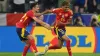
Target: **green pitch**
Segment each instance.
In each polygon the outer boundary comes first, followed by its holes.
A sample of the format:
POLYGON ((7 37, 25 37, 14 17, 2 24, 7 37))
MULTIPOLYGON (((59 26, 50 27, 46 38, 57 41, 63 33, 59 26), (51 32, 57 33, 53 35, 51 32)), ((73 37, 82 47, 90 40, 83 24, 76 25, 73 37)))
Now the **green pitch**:
MULTIPOLYGON (((100 53, 92 54, 94 53, 73 53, 74 56, 100 56, 100 53)), ((21 56, 21 53, 16 53, 12 52, 10 53, 6 53, 0 52, 0 56, 21 56)), ((48 53, 43 56, 68 56, 68 54, 66 53, 48 53)), ((34 56, 34 54, 32 53, 28 53, 27 56, 34 56)))

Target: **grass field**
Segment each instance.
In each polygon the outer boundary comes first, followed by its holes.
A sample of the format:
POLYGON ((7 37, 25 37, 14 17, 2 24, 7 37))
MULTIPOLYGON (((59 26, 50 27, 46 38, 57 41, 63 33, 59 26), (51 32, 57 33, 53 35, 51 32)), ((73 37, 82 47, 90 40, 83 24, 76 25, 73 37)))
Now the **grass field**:
MULTIPOLYGON (((100 56, 100 53, 95 54, 91 53, 73 53, 73 56, 100 56)), ((0 52, 0 56, 21 56, 21 53, 13 53, 15 52, 11 53, 6 53, 0 52)), ((68 54, 66 53, 48 53, 43 56, 68 56, 68 54)), ((32 53, 28 53, 27 56, 34 56, 34 54, 32 53)))

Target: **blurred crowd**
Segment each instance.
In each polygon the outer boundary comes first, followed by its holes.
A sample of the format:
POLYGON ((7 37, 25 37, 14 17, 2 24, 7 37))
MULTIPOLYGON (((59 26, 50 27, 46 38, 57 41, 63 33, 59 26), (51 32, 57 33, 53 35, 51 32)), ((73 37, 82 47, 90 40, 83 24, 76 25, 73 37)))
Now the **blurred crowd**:
POLYGON ((99 23, 100 17, 100 0, 71 0, 71 1, 73 5, 72 11, 73 10, 74 11, 73 20, 73 25, 76 26, 86 26, 88 25, 85 25, 84 20, 83 20, 81 15, 84 14, 92 14, 90 22, 90 25, 88 26, 98 27, 100 26, 100 21, 99 23))
POLYGON ((40 11, 44 11, 44 10, 58 7, 58 0, 0 0, 0 12, 4 12, 15 13, 15 12, 20 13, 24 13, 30 9, 30 5, 35 2, 39 2, 40 6, 40 11))
POLYGON ((60 7, 61 2, 64 1, 69 1, 71 5, 70 4, 70 8, 73 10, 74 14, 73 17, 73 21, 72 25, 77 26, 87 26, 84 24, 84 20, 83 20, 81 15, 84 14, 93 14, 91 18, 91 21, 90 26, 95 26, 99 27, 100 25, 100 0, 0 0, 0 12, 3 13, 1 12, 5 13, 4 12, 8 13, 6 12, 11 13, 24 13, 30 9, 30 5, 35 2, 39 2, 40 6, 40 12, 41 12, 47 9, 51 9, 60 7))

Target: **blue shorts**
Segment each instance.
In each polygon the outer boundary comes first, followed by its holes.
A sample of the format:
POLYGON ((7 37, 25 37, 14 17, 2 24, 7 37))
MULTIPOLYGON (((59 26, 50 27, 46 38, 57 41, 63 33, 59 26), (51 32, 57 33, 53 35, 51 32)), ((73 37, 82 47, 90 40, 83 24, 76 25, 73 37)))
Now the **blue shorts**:
POLYGON ((62 29, 54 28, 54 31, 58 37, 58 39, 63 40, 62 37, 62 36, 66 34, 66 30, 64 29, 62 29))
POLYGON ((24 28, 16 28, 16 31, 21 41, 29 40, 27 38, 27 37, 29 34, 29 32, 24 28))

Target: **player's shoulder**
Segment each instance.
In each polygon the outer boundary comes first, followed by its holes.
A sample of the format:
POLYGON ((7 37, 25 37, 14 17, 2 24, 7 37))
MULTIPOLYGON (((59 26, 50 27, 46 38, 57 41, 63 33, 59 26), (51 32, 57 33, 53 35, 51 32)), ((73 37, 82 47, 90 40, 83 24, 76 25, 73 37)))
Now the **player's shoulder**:
POLYGON ((30 10, 25 13, 33 13, 32 10, 30 10))
POLYGON ((68 9, 68 12, 71 14, 73 14, 73 11, 70 9, 68 9))
POLYGON ((30 10, 26 12, 26 15, 33 15, 34 14, 32 10, 30 10))
POLYGON ((62 8, 57 8, 54 10, 62 10, 62 8))
POLYGON ((68 9, 69 12, 74 12, 70 9, 68 9))
POLYGON ((57 8, 58 10, 62 10, 62 8, 57 8))

